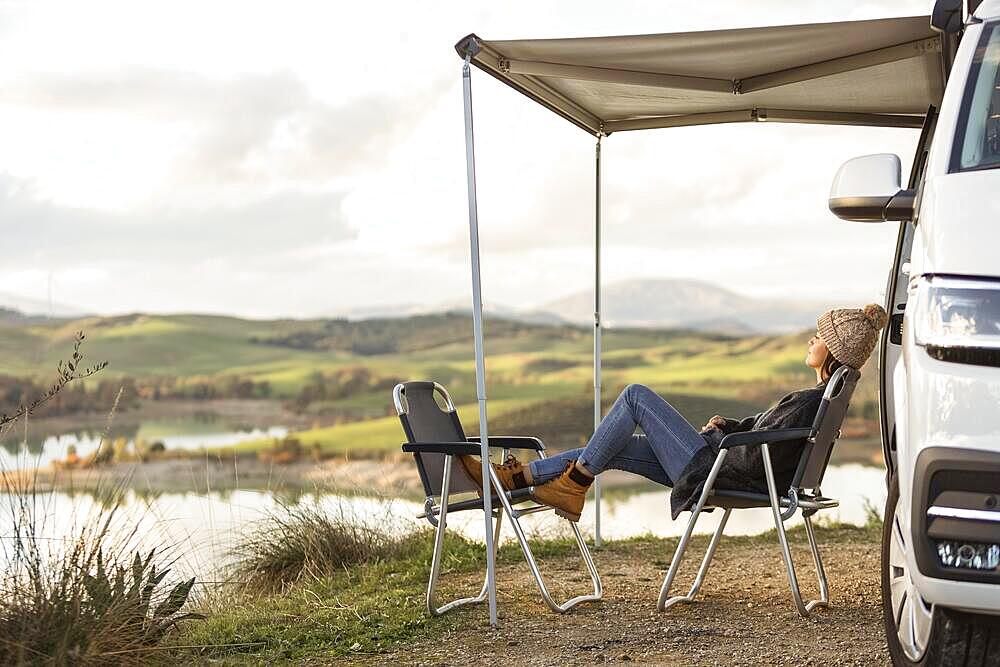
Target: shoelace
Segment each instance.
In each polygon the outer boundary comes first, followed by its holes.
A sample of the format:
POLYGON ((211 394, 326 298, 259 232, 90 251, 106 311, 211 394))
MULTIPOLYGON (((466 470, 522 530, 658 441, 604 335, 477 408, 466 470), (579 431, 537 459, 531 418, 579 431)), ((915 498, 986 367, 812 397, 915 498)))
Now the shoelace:
POLYGON ((509 470, 514 468, 520 466, 520 462, 516 457, 512 455, 508 455, 504 462, 500 467, 502 469, 509 470))

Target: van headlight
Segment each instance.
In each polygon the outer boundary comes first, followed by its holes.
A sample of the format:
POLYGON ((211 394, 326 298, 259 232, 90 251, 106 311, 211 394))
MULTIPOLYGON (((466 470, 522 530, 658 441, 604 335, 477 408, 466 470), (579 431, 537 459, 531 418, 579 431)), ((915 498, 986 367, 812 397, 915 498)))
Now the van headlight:
POLYGON ((935 276, 917 278, 911 286, 911 298, 907 308, 907 320, 912 329, 915 343, 925 348, 927 354, 936 359, 950 362, 1000 367, 1000 281, 981 280, 935 276))

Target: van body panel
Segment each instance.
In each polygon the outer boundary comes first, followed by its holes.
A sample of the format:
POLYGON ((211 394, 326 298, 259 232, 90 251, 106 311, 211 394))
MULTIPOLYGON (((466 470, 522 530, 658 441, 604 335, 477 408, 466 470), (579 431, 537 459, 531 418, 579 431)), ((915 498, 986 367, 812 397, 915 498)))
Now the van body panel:
POLYGON ((909 370, 906 406, 908 414, 906 434, 910 445, 906 457, 911 470, 916 457, 923 448, 932 446, 969 448, 1000 452, 1000 420, 996 419, 1000 402, 1000 369, 938 360, 932 358, 920 346, 906 346, 904 350, 909 370))
POLYGON ((966 612, 996 615, 1000 615, 1000 608, 997 604, 997 586, 994 584, 948 580, 926 577, 916 569, 912 551, 907 551, 907 561, 915 584, 926 602, 931 603, 966 612))
MULTIPOLYGON (((935 360, 914 339, 910 300, 904 311, 901 359, 884 383, 891 386, 895 423, 897 474, 900 496, 895 515, 911 545, 905 551, 908 575, 926 603, 978 614, 1000 615, 1000 584, 977 581, 975 572, 965 577, 929 576, 918 567, 917 545, 926 540, 926 493, 934 473, 920 472, 920 454, 934 455, 930 447, 981 453, 983 460, 995 461, 1000 452, 1000 368, 935 360)), ((952 148, 973 62, 985 25, 975 21, 967 23, 944 94, 922 181, 919 186, 908 272, 911 284, 928 275, 945 275, 970 278, 1000 278, 1000 167, 951 173, 952 148)), ((986 0, 977 11, 977 16, 992 22, 1000 17, 1000 0, 986 0)))
POLYGON ((906 473, 899 475, 900 497, 912 498, 912 475, 917 457, 927 447, 962 447, 1000 453, 1000 420, 995 419, 1000 403, 1000 369, 941 361, 931 358, 922 347, 914 343, 908 316, 904 319, 903 362, 905 368, 896 368, 894 380, 902 383, 903 390, 896 402, 899 446, 897 452, 898 468, 906 473))
POLYGON ((926 274, 950 274, 974 277, 1000 277, 1000 249, 997 244, 1000 234, 1000 168, 931 176, 925 181, 911 264, 913 275, 926 274), (999 196, 985 197, 984 193, 997 193, 999 196))
MULTIPOLYGON (((899 475, 900 497, 909 500, 899 504, 899 514, 905 533, 911 536, 914 545, 921 536, 912 534, 919 524, 912 513, 926 511, 916 500, 921 489, 929 480, 915 478, 916 461, 921 452, 930 447, 949 447, 1000 454, 1000 422, 995 418, 1000 400, 1000 369, 939 361, 928 356, 922 347, 914 345, 908 326, 904 323, 904 359, 907 366, 905 400, 897 401, 896 407, 905 410, 905 427, 900 433, 903 444, 898 450, 899 469, 908 473, 899 475)), ((924 575, 918 566, 915 549, 906 549, 906 560, 915 584, 926 602, 976 613, 1000 614, 1000 593, 996 584, 942 579, 924 575)))
POLYGON ((975 9, 974 16, 980 19, 986 19, 1000 17, 1000 0, 982 0, 981 4, 975 9))

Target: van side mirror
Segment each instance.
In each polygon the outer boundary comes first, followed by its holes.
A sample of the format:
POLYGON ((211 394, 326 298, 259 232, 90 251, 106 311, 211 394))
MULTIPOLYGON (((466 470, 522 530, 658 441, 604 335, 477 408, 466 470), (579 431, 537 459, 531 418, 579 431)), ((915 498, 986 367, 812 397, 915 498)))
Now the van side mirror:
MULTIPOLYGON (((933 8, 930 22, 932 29, 938 32, 954 34, 961 31, 963 23, 963 0, 936 0, 933 8)), ((970 5, 969 14, 975 9, 970 1, 970 5)))
POLYGON ((896 154, 877 154, 853 158, 842 165, 834 178, 829 198, 829 208, 838 217, 845 220, 864 222, 875 222, 909 220, 913 217, 915 191, 900 189, 901 171, 901 160, 896 154))

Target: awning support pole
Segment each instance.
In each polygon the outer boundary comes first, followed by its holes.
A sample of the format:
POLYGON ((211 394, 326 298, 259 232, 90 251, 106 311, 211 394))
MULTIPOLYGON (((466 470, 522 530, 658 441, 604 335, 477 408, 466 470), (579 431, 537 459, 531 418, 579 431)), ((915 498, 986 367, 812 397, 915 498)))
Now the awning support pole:
POLYGON ((464 111, 471 259, 474 337, 476 364, 476 373, 483 488, 482 492, 485 527, 485 541, 487 564, 487 583, 490 626, 496 627, 497 623, 495 576, 495 556, 493 526, 492 496, 490 486, 491 473, 490 469, 484 353, 483 343, 481 285, 478 228, 477 199, 475 171, 474 141, 470 62, 476 47, 471 41, 465 56, 463 70, 464 111))
MULTIPOLYGON (((602 418, 601 409, 602 382, 601 377, 601 335, 600 306, 600 253, 601 231, 601 149, 603 133, 603 125, 597 135, 595 154, 595 300, 594 323, 594 426, 595 432, 602 418)), ((594 485, 595 513, 595 547, 600 547, 602 543, 601 532, 601 491, 599 478, 595 476, 594 485)))

